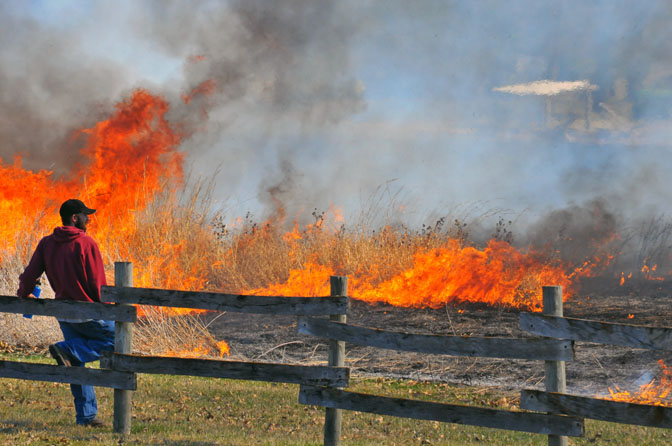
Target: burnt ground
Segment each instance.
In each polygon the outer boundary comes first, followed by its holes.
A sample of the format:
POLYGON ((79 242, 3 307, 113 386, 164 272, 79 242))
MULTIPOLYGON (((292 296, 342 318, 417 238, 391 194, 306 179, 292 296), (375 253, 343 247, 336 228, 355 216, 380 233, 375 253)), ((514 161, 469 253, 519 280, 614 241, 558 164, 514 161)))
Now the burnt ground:
MULTIPOLYGON (((346 344, 346 363, 354 376, 402 378, 448 382, 454 384, 496 386, 507 390, 543 387, 544 361, 539 361, 457 357, 400 352, 346 344)), ((519 329, 519 311, 471 304, 449 305, 440 309, 409 309, 380 304, 371 305, 353 299, 347 318, 350 324, 410 333, 473 336, 522 337, 531 336, 519 329)), ((231 359, 265 362, 277 362, 307 364, 327 364, 327 346, 325 340, 296 334, 296 318, 291 316, 273 316, 225 313, 211 317, 210 328, 217 338, 227 340, 231 349, 231 359)), ((662 358, 668 364, 672 363, 672 353, 576 342, 576 360, 566 363, 568 393, 593 395, 607 393, 607 388, 615 386, 632 391, 637 389, 644 375, 661 373, 657 361, 662 358)), ((618 293, 591 292, 589 283, 580 294, 564 303, 564 316, 612 322, 663 327, 672 325, 672 288, 665 290, 658 286, 639 290, 617 288, 618 293), (630 320, 627 314, 635 314, 630 320)))

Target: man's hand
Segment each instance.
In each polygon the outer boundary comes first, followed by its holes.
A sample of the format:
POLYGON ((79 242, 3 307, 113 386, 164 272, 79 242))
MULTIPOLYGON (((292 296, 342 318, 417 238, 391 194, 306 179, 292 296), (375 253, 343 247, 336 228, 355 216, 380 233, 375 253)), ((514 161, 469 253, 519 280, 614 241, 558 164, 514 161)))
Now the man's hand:
POLYGON ((27 295, 26 298, 38 299, 37 298, 37 297, 31 293, 27 295))

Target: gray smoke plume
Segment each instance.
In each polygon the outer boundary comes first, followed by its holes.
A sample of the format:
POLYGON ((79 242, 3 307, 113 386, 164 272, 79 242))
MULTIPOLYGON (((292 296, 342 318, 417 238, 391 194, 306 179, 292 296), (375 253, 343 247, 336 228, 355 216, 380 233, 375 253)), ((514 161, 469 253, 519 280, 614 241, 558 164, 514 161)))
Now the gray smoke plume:
MULTIPOLYGON (((175 0, 146 2, 82 2, 73 23, 63 24, 20 2, 0 3, 0 155, 6 163, 16 154, 25 154, 26 167, 68 170, 82 141, 71 132, 91 125, 110 111, 111 105, 138 86, 163 95, 171 102, 170 116, 189 136, 182 147, 195 175, 206 175, 219 168, 217 195, 231 200, 232 214, 242 215, 249 209, 261 217, 283 208, 290 217, 334 204, 344 207, 346 220, 361 211, 381 187, 390 190, 390 207, 403 197, 399 219, 417 225, 475 203, 509 211, 518 243, 556 240, 571 232, 574 250, 587 245, 578 240, 602 240, 614 231, 636 251, 650 251, 645 222, 658 221, 663 229, 672 193, 671 111, 672 63, 666 55, 672 50, 672 6, 665 2, 593 1, 538 2, 534 1, 368 1, 249 0, 183 2, 175 0), (144 79, 135 63, 115 62, 124 51, 156 60, 174 61, 174 70, 151 80, 144 79), (541 82, 589 84, 552 95, 516 95, 508 87, 541 82), (118 41, 122 49, 113 54, 91 52, 92 29, 96 38, 118 41)), ((486 235, 495 224, 479 220, 486 235)))
POLYGON ((0 6, 0 109, 0 155, 4 163, 12 163, 15 155, 23 155, 23 167, 35 170, 54 169, 57 174, 68 171, 77 160, 77 154, 82 141, 73 131, 91 126, 108 113, 114 100, 128 85, 123 68, 110 60, 83 58, 78 49, 78 42, 82 37, 76 29, 66 30, 49 27, 28 17, 19 17, 11 8, 18 3, 2 2, 0 6))

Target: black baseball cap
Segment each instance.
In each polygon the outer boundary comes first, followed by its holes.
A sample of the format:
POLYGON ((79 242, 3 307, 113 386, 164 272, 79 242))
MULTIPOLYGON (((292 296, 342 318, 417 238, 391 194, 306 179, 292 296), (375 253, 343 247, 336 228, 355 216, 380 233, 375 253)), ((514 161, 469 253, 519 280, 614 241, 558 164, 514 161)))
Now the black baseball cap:
POLYGON ((66 219, 73 215, 81 213, 88 215, 93 214, 97 210, 88 208, 81 200, 75 199, 69 199, 62 204, 59 212, 62 219, 66 219))

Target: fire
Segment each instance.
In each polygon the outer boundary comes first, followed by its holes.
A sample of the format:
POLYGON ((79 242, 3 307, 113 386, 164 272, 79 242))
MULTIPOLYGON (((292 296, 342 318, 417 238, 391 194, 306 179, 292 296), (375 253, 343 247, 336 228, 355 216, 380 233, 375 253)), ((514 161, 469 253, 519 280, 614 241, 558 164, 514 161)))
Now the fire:
POLYGON ((610 399, 616 401, 651 405, 666 406, 672 406, 672 399, 670 393, 672 390, 672 369, 668 368, 662 359, 657 362, 661 369, 657 378, 652 379, 651 381, 641 386, 637 392, 633 393, 621 389, 617 386, 608 389, 610 394, 610 399))
MULTIPOLYGON (((5 219, 0 224, 0 261, 11 261, 12 256, 24 256, 32 250, 37 240, 61 224, 57 208, 68 198, 80 198, 98 211, 92 217, 87 231, 97 240, 109 266, 116 260, 128 260, 134 264, 134 286, 191 290, 206 289, 208 270, 203 263, 202 251, 209 249, 202 241, 214 237, 209 228, 191 224, 193 203, 187 203, 185 211, 177 192, 183 183, 183 155, 178 149, 184 137, 180 126, 165 119, 170 104, 161 97, 139 89, 117 104, 112 115, 90 128, 78 130, 74 135, 85 143, 79 154, 79 162, 63 177, 57 178, 48 170, 33 172, 23 169, 21 157, 15 157, 12 165, 0 162, 0 208, 6 215, 25 216, 30 220, 18 225, 15 219, 5 219), (25 247, 20 243, 27 227, 38 238, 28 240, 25 247)), ((192 349, 172 353, 179 356, 229 355, 229 348, 225 341, 215 343, 211 340, 192 349)), ((190 97, 209 94, 214 85, 206 82, 192 92, 190 97)), ((178 314, 191 313, 198 310, 162 309, 164 313, 178 314)), ((144 309, 140 306, 139 315, 145 315, 144 309)))
POLYGON ((163 356, 171 357, 194 358, 199 358, 215 356, 222 358, 230 355, 229 345, 224 341, 217 342, 215 346, 217 350, 216 353, 213 348, 207 346, 205 341, 201 340, 198 345, 190 349, 185 349, 173 351, 167 351, 163 352, 163 356))
MULTIPOLYGON (((80 132, 87 140, 81 155, 82 160, 65 179, 53 179, 50 171, 31 172, 22 170, 20 157, 10 166, 2 166, 1 187, 3 209, 15 215, 44 215, 40 220, 41 232, 45 233, 58 224, 56 206, 69 197, 80 197, 98 210, 90 230, 101 245, 101 249, 136 264, 134 282, 136 286, 157 287, 188 290, 207 288, 214 270, 232 265, 230 259, 221 259, 206 266, 201 258, 190 253, 194 245, 188 241, 189 234, 177 234, 173 240, 164 236, 175 232, 174 227, 182 222, 169 212, 176 206, 155 204, 156 195, 181 184, 183 155, 177 150, 184 136, 164 117, 170 104, 144 90, 138 90, 118 105, 114 116, 80 132), (155 227, 145 228, 141 216, 150 207, 155 227), (137 247, 146 245, 147 249, 139 256, 137 247), (150 228, 156 238, 151 240, 150 228)), ((351 278, 349 295, 366 302, 381 302, 410 307, 438 307, 450 302, 474 302, 528 309, 539 309, 541 305, 541 286, 549 284, 564 286, 566 296, 571 296, 575 279, 590 274, 597 260, 574 267, 553 260, 533 250, 520 250, 503 241, 492 240, 484 247, 465 246, 464 240, 449 237, 437 246, 421 247, 413 254, 411 264, 403 268, 391 269, 385 264, 372 264, 347 272, 351 278)), ((243 288, 243 292, 258 294, 311 296, 329 295, 328 276, 345 272, 340 264, 321 262, 317 251, 313 258, 290 270, 286 281, 262 288, 243 288)), ((295 259, 297 248, 304 238, 328 231, 337 233, 343 221, 342 210, 332 206, 330 224, 325 224, 325 215, 314 212, 315 222, 299 231, 298 224, 280 239, 288 246, 287 256, 295 259)), ((261 224, 260 232, 239 240, 238 251, 254 243, 255 237, 270 238, 275 220, 261 224)), ((209 95, 217 86, 206 80, 184 97, 187 103, 196 95, 209 95)), ((7 220, 0 227, 5 241, 14 239, 16 226, 7 220)), ((327 244, 315 245, 331 250, 339 240, 335 235, 327 244)), ((176 200, 168 194, 167 200, 176 200)))
MULTIPOLYGON (((98 212, 92 216, 88 231, 98 242, 103 253, 113 257, 107 261, 128 260, 135 264, 134 281, 135 286, 172 288, 190 290, 203 288, 206 281, 203 266, 194 262, 187 265, 179 264, 174 260, 186 249, 184 240, 164 240, 146 248, 151 253, 137 257, 138 246, 149 243, 149 235, 140 216, 153 204, 153 219, 169 226, 175 223, 170 215, 161 215, 172 207, 155 203, 159 194, 167 201, 176 202, 176 191, 183 181, 183 154, 177 151, 183 137, 177 127, 164 117, 170 106, 164 99, 140 88, 118 104, 111 117, 76 133, 86 141, 80 153, 80 161, 65 177, 57 179, 48 169, 34 172, 23 169, 20 156, 10 165, 0 163, 0 208, 7 215, 30 216, 34 234, 46 235, 61 224, 57 208, 68 198, 79 197, 98 212)), ((19 232, 24 229, 11 218, 0 222, 0 261, 15 254, 19 232)))
POLYGON ((627 280, 631 279, 633 275, 633 273, 629 273, 626 277, 624 272, 621 272, 621 277, 619 283, 620 286, 623 286, 627 280))
MULTIPOLYGON (((386 280, 379 280, 385 266, 375 265, 365 271, 357 271, 349 276, 349 296, 368 302, 382 302, 398 306, 437 308, 450 302, 477 302, 495 305, 536 310, 541 309, 541 286, 549 284, 560 285, 566 289, 565 296, 570 296, 573 287, 572 276, 590 274, 589 264, 582 264, 580 268, 567 272, 566 265, 549 261, 542 255, 533 251, 524 252, 515 248, 506 242, 491 240, 485 248, 462 247, 457 239, 448 239, 442 247, 419 251, 413 257, 413 266, 386 280)), ((247 290, 251 294, 298 296, 325 296, 329 294, 328 277, 337 273, 334 267, 308 261, 302 268, 290 270, 288 281, 263 288, 247 290)))
MULTIPOLYGON (((15 254, 27 226, 33 234, 47 235, 59 224, 58 207, 67 198, 78 197, 99 211, 93 217, 88 231, 99 243, 109 265, 119 259, 134 263, 134 285, 141 287, 234 292, 265 295, 324 296, 329 294, 329 275, 349 275, 349 296, 367 302, 379 302, 408 307, 437 307, 454 302, 473 302, 531 310, 541 309, 541 286, 561 285, 567 298, 572 296, 577 279, 591 275, 600 264, 608 263, 612 257, 594 258, 577 265, 571 265, 532 248, 520 249, 507 242, 494 239, 483 246, 472 246, 461 227, 456 236, 450 238, 435 227, 413 234, 387 227, 372 235, 363 231, 346 231, 341 208, 332 206, 326 214, 313 211, 314 223, 300 228, 297 222, 289 232, 282 231, 285 214, 279 207, 277 218, 247 228, 240 218, 232 236, 229 228, 216 235, 211 222, 195 220, 194 203, 183 203, 176 194, 183 182, 184 155, 178 149, 186 136, 183 124, 170 122, 166 117, 170 104, 164 99, 140 88, 118 103, 112 115, 91 128, 79 130, 75 135, 84 142, 79 163, 60 179, 47 170, 33 172, 23 169, 20 156, 10 164, 0 163, 0 208, 6 215, 27 216, 26 224, 18 225, 14 219, 4 219, 0 224, 0 261, 15 254)), ((208 101, 196 100, 215 93, 218 87, 213 81, 203 81, 182 98, 193 107, 206 106, 208 101)), ((174 309, 177 314, 194 311, 174 309)))
MULTIPOLYGON (((86 144, 80 153, 81 160, 65 178, 53 179, 53 172, 46 170, 35 172, 24 170, 21 165, 21 157, 15 157, 13 165, 0 164, 0 208, 9 215, 21 215, 37 217, 39 232, 46 234, 55 226, 60 225, 58 206, 68 198, 77 197, 99 211, 93 216, 89 230, 102 246, 114 236, 127 234, 134 225, 136 211, 144 208, 155 193, 163 188, 167 178, 174 184, 181 183, 183 175, 182 169, 183 155, 177 151, 182 136, 163 118, 169 106, 166 101, 143 90, 137 90, 127 99, 116 105, 116 113, 109 119, 98 123, 93 128, 81 130, 80 134, 86 136, 86 144)), ((16 240, 17 226, 13 219, 6 219, 0 225, 4 254, 13 254, 12 241, 16 240)))
POLYGON ((483 250, 472 247, 461 247, 457 240, 451 238, 443 247, 418 253, 414 256, 413 267, 374 287, 369 280, 355 280, 353 297, 370 302, 385 302, 401 306, 437 308, 450 302, 476 302, 520 308, 541 309, 541 286, 548 284, 560 285, 569 290, 571 282, 562 268, 545 262, 539 255, 533 252, 521 252, 506 242, 491 240, 483 250))
POLYGON ((646 264, 645 263, 641 269, 641 271, 643 276, 645 280, 660 281, 665 281, 664 277, 656 276, 654 274, 657 270, 657 264, 655 264, 651 267, 650 267, 646 264))

